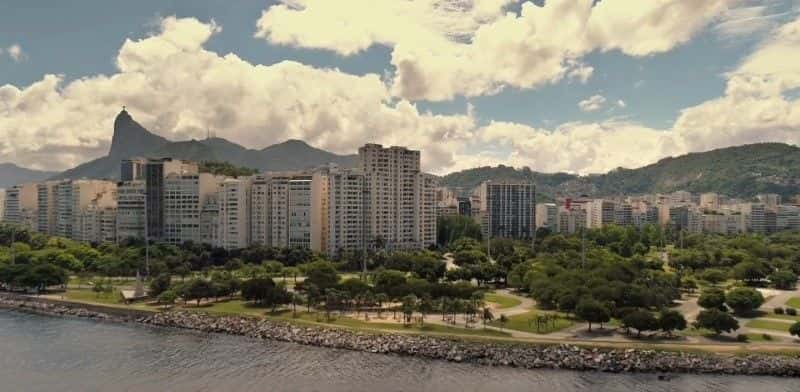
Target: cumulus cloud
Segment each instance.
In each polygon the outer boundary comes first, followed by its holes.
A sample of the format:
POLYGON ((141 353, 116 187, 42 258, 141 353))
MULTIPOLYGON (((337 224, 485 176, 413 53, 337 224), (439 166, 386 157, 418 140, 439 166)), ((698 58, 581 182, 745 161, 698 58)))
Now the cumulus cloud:
MULTIPOLYGON (((20 62, 26 59, 26 55, 19 44, 13 44, 4 50, 9 56, 13 60, 16 62, 20 62)), ((2 48, 0 48, 0 56, 4 52, 2 48)))
POLYGON ((248 63, 234 54, 220 55, 202 47, 220 28, 216 23, 170 17, 162 21, 159 32, 144 39, 125 41, 116 58, 118 70, 115 74, 90 76, 66 84, 61 75, 46 75, 39 81, 23 88, 7 85, 0 87, 0 139, 15 142, 0 144, 0 161, 13 161, 26 166, 48 169, 63 169, 104 154, 108 146, 115 114, 125 105, 135 118, 152 131, 172 139, 204 136, 207 128, 214 129, 218 135, 252 148, 258 148, 290 138, 303 139, 316 146, 342 153, 352 153, 360 145, 369 141, 425 148, 425 167, 452 167, 456 145, 469 138, 475 122, 469 114, 442 116, 420 112, 412 102, 393 99, 378 75, 354 76, 332 69, 319 69, 288 60, 267 66, 248 63), (60 150, 51 149, 53 145, 63 146, 60 150))
POLYGON ((621 100, 617 100, 616 105, 620 108, 624 108, 628 105, 626 105, 625 101, 620 99, 621 100))
MULTIPOLYGON (((304 139, 315 146, 346 154, 368 141, 421 148, 424 168, 439 174, 480 165, 512 164, 544 171, 603 172, 616 167, 639 167, 667 156, 759 141, 800 142, 800 103, 796 94, 800 85, 800 19, 774 29, 760 45, 724 78, 728 81, 724 95, 683 110, 672 126, 656 129, 631 120, 615 119, 594 123, 572 122, 544 129, 504 121, 479 124, 473 107, 460 114, 440 115, 419 111, 413 102, 396 96, 378 74, 352 75, 333 69, 317 68, 290 61, 267 65, 252 64, 231 53, 223 55, 205 49, 204 44, 222 27, 192 19, 164 18, 157 33, 145 38, 125 41, 116 57, 117 71, 110 75, 96 75, 66 83, 60 75, 48 75, 28 86, 0 85, 0 161, 12 161, 35 168, 62 169, 104 154, 108 147, 113 118, 123 104, 147 128, 169 138, 204 137, 207 127, 224 137, 254 149, 290 138, 304 139)), ((449 28, 462 36, 473 25, 468 20, 449 28)), ((474 20, 506 18, 484 10, 474 20)), ((635 53, 639 44, 619 46, 635 53)))
POLYGON ((354 55, 374 45, 391 46, 394 71, 392 94, 411 100, 448 100, 458 95, 475 96, 495 93, 506 87, 531 88, 569 78, 586 81, 594 70, 582 62, 583 56, 594 51, 618 50, 630 56, 643 56, 667 51, 687 41, 738 0, 687 1, 683 0, 623 1, 601 1, 547 0, 541 7, 530 1, 521 2, 519 13, 507 12, 510 5, 520 0, 447 0, 375 1, 367 7, 359 0, 285 0, 265 10, 257 23, 257 36, 276 44, 332 50, 343 55, 354 55))
POLYGON ((590 97, 579 102, 578 105, 581 110, 585 112, 589 112, 596 111, 602 108, 606 101, 606 98, 600 95, 594 95, 590 97))
POLYGON ((791 93, 800 87, 800 18, 773 30, 767 39, 734 70, 727 74, 727 87, 724 95, 683 110, 672 126, 664 129, 651 128, 629 121, 607 121, 599 123, 567 123, 553 129, 539 129, 513 123, 495 122, 479 130, 482 143, 508 151, 502 157, 507 163, 547 171, 563 170, 582 173, 604 172, 615 167, 636 167, 657 161, 662 157, 757 142, 781 142, 800 145, 800 98, 791 93))

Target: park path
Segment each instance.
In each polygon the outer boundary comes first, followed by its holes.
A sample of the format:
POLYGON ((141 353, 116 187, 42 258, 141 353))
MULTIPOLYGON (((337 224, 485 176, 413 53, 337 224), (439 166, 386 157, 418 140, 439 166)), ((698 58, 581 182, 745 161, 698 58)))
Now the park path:
POLYGON ((759 289, 765 297, 772 297, 766 301, 762 307, 763 308, 770 310, 777 307, 785 307, 787 301, 791 298, 796 297, 800 297, 800 288, 796 288, 795 290, 785 290, 763 289, 759 289))
POLYGON ((447 252, 443 256, 444 260, 446 264, 446 270, 454 270, 459 268, 459 266, 454 263, 454 259, 452 253, 447 252))

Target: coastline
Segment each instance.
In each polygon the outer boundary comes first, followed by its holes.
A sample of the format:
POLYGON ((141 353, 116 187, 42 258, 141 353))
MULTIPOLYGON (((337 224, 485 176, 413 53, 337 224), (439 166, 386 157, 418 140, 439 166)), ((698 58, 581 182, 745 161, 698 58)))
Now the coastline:
POLYGON ((590 348, 567 344, 515 344, 511 342, 494 343, 435 336, 389 333, 374 333, 322 326, 302 326, 286 322, 239 316, 214 316, 202 313, 182 311, 160 313, 67 302, 0 292, 0 307, 48 315, 85 318, 113 322, 127 322, 155 326, 187 329, 210 333, 220 333, 266 340, 273 340, 327 348, 345 349, 355 351, 416 357, 493 366, 506 366, 532 369, 541 368, 586 371, 660 373, 681 373, 778 376, 783 377, 800 377, 800 358, 787 356, 756 354, 744 356, 726 356, 704 353, 667 351, 642 349, 590 348))

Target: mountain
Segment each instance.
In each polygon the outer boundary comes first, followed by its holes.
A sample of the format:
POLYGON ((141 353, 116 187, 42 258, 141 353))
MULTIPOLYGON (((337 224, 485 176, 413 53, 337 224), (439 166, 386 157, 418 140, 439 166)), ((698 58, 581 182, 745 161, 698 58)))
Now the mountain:
POLYGON ((11 163, 0 163, 0 189, 8 188, 18 184, 29 182, 37 182, 45 179, 56 173, 24 168, 11 163))
POLYGON ((258 150, 249 149, 222 138, 210 138, 203 140, 171 141, 150 132, 134 120, 124 108, 115 119, 111 147, 108 155, 83 164, 53 176, 53 179, 82 178, 114 179, 119 178, 120 160, 132 157, 169 157, 197 161, 211 161, 228 162, 236 166, 251 168, 261 171, 273 171, 296 170, 314 167, 330 163, 335 163, 344 167, 354 167, 357 162, 357 155, 339 155, 315 148, 299 140, 290 140, 258 150))
POLYGON ((800 193, 800 148, 782 143, 760 143, 719 149, 662 159, 656 163, 636 169, 619 168, 605 174, 582 176, 564 173, 538 173, 527 168, 517 169, 505 166, 476 168, 449 174, 442 178, 441 184, 458 189, 465 194, 484 180, 493 179, 523 180, 535 182, 539 192, 547 198, 585 194, 595 196, 611 196, 625 194, 666 193, 682 190, 693 192, 716 192, 734 197, 749 198, 760 193, 776 193, 788 198, 800 193))

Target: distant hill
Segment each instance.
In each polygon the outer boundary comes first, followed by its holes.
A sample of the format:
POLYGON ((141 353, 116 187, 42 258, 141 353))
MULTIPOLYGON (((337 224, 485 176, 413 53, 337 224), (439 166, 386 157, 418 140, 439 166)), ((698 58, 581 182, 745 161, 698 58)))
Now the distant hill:
POLYGON ((235 166, 257 169, 261 171, 277 171, 306 169, 330 163, 335 163, 343 167, 354 167, 357 162, 357 155, 339 155, 315 148, 300 140, 291 140, 258 150, 249 149, 222 138, 211 138, 203 140, 171 141, 150 132, 134 120, 127 111, 123 110, 115 120, 111 147, 108 155, 83 164, 53 176, 54 179, 81 178, 119 179, 119 166, 122 159, 133 157, 170 157, 198 161, 228 162, 235 166))
POLYGON ((18 184, 30 182, 37 182, 45 179, 55 174, 52 172, 23 168, 11 163, 0 163, 0 189, 9 188, 18 184))
POLYGON ((549 174, 532 171, 528 168, 516 169, 505 166, 476 168, 449 174, 441 178, 442 185, 456 188, 466 193, 486 179, 504 179, 533 181, 545 198, 585 194, 595 196, 609 196, 625 194, 666 193, 682 190, 694 192, 716 192, 734 197, 748 198, 760 193, 776 193, 789 197, 800 193, 800 148, 782 143, 760 143, 726 148, 663 159, 656 163, 637 169, 617 169, 605 174, 581 176, 564 173, 549 174))

